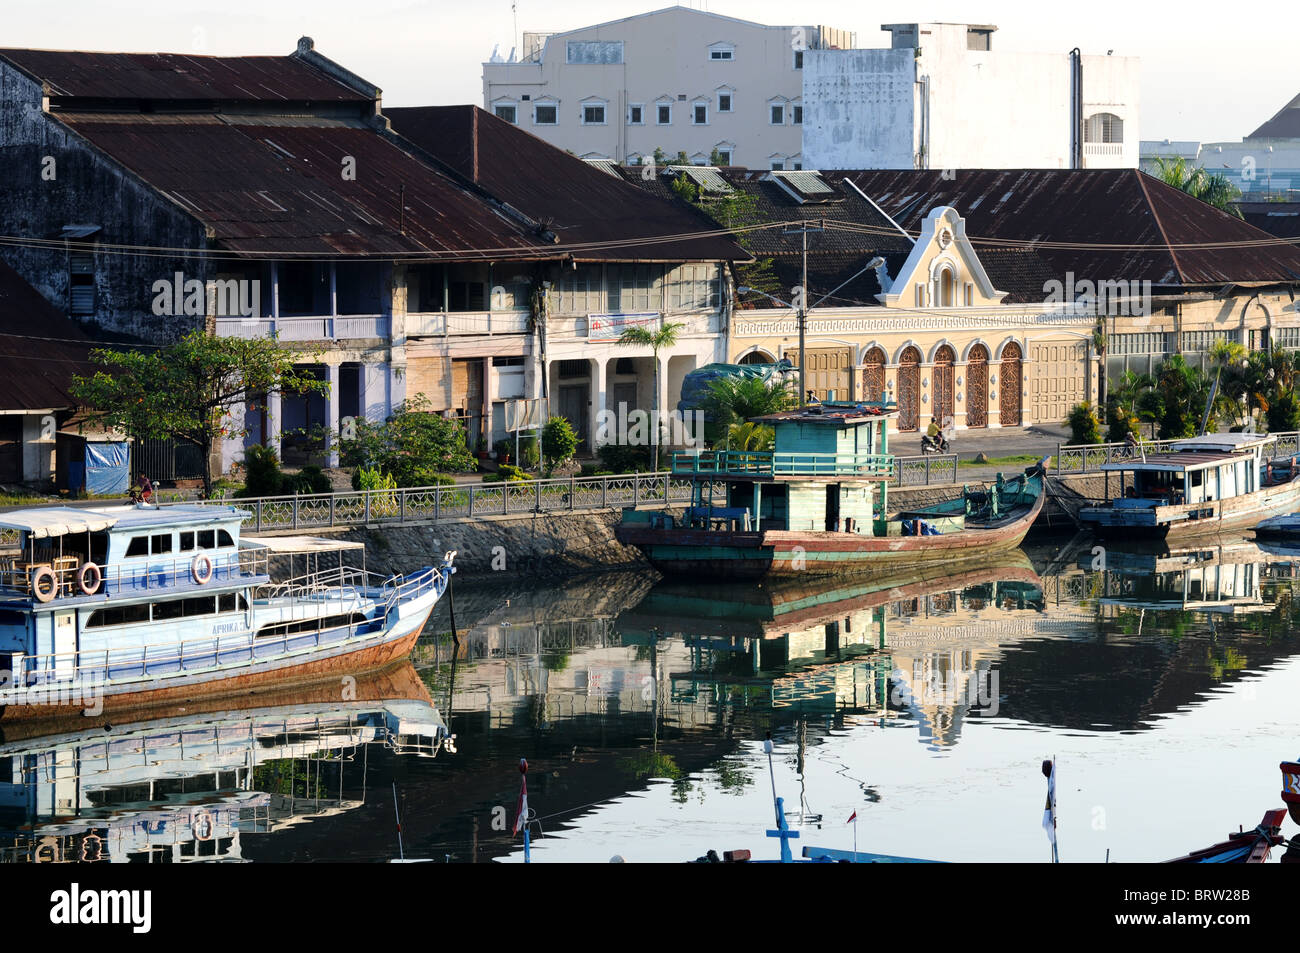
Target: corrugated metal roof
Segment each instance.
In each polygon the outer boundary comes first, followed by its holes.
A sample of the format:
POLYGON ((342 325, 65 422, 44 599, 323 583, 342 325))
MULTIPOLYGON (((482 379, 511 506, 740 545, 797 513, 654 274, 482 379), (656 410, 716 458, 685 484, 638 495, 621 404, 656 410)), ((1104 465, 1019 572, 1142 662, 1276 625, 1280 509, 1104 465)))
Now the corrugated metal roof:
POLYGON ((295 56, 217 57, 167 53, 111 53, 14 49, 0 49, 0 57, 47 84, 54 96, 87 99, 144 99, 148 100, 365 102, 372 99, 295 56))
POLYGON ((563 244, 630 241, 646 243, 580 251, 574 256, 581 260, 745 260, 750 256, 727 236, 692 238, 691 234, 713 229, 717 226, 698 212, 630 186, 623 176, 614 177, 479 108, 471 106, 399 108, 385 111, 396 133, 499 200, 544 224, 563 244), (668 236, 671 241, 654 241, 668 236))
MULTIPOLYGON (((905 229, 916 232, 929 211, 938 206, 952 206, 965 217, 968 231, 982 257, 986 246, 981 239, 1005 239, 1010 241, 1153 246, 1268 241, 1267 234, 1137 170, 956 170, 946 174, 937 170, 842 171, 822 173, 830 181, 851 179, 905 229)), ((1237 248, 1148 248, 1126 249, 1038 247, 1036 251, 1060 277, 1067 271, 1091 280, 1144 280, 1166 287, 1300 281, 1300 248, 1282 245, 1237 248)))
POLYGON ((359 121, 314 121, 301 125, 248 123, 238 116, 203 115, 151 117, 132 114, 62 113, 57 118, 213 229, 220 246, 242 252, 331 253, 361 255, 500 249, 499 258, 517 254, 533 257, 544 244, 486 202, 359 121), (356 169, 355 179, 343 178, 345 159, 356 169))
POLYGON ((720 174, 716 167, 687 166, 669 166, 669 172, 680 175, 684 175, 699 189, 704 192, 716 194, 730 194, 733 190, 731 186, 720 174))
POLYGON ((75 404, 68 391, 73 375, 85 376, 95 372, 88 353, 93 344, 77 324, 55 308, 14 270, 0 260, 0 359, 6 371, 0 375, 0 410, 40 410, 72 408, 75 404))

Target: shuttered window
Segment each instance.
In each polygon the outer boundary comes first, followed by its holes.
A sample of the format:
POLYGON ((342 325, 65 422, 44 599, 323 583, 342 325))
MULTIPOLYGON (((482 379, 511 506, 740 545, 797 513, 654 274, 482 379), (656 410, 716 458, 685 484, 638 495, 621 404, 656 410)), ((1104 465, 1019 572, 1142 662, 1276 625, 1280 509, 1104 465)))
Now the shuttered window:
POLYGON ((95 282, 93 256, 87 253, 72 253, 68 257, 69 277, 69 314, 83 316, 93 315, 95 311, 95 282))

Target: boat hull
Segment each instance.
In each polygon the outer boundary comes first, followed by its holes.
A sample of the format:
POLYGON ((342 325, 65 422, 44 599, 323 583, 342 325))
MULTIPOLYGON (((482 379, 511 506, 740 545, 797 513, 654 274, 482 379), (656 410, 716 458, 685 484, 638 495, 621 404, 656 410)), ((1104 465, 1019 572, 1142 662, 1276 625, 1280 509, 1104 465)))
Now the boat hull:
POLYGON ((619 526, 615 533, 620 542, 636 546, 656 569, 667 576, 741 580, 788 576, 827 576, 876 573, 889 574, 916 567, 986 561, 991 554, 1017 549, 1041 510, 1045 495, 1041 493, 1022 514, 991 527, 934 536, 868 536, 855 533, 802 531, 723 532, 707 530, 654 528, 637 524, 619 526))
POLYGON ((351 677, 390 665, 409 656, 438 598, 431 592, 399 607, 401 611, 392 626, 380 636, 358 642, 344 642, 326 649, 263 660, 228 669, 216 677, 209 673, 141 679, 119 685, 109 681, 92 687, 69 683, 47 687, 37 703, 0 702, 0 729, 12 723, 29 720, 55 721, 71 717, 96 718, 108 713, 120 717, 133 710, 197 699, 246 694, 271 685, 284 686, 351 677))
POLYGON ((1289 482, 1224 500, 1139 509, 1117 508, 1112 504, 1081 509, 1079 519, 1103 538, 1182 540, 1253 528, 1263 519, 1295 512, 1300 506, 1300 477, 1289 482))

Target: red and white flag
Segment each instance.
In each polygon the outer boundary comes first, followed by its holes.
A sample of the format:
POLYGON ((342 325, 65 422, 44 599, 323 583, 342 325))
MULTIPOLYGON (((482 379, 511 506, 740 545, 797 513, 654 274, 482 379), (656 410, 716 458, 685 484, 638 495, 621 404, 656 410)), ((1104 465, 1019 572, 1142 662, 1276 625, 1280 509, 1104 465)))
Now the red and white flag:
POLYGON ((851 823, 855 821, 857 817, 856 809, 851 816, 845 823, 851 823))

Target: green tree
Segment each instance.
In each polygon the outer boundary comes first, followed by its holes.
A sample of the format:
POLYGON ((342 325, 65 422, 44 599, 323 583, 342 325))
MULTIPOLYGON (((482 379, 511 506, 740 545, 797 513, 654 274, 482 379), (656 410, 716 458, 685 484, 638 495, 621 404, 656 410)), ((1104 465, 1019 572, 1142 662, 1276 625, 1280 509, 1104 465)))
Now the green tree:
POLYGON ((733 424, 728 428, 727 444, 729 449, 741 451, 771 451, 774 446, 774 431, 772 427, 750 421, 733 424))
POLYGON ((706 437, 714 444, 734 426, 751 418, 764 416, 797 407, 798 401, 789 382, 777 379, 769 381, 757 376, 743 375, 731 375, 712 381, 701 403, 706 419, 706 437))
POLYGON ((1100 421, 1094 408, 1090 402, 1085 401, 1073 406, 1065 423, 1071 430, 1071 442, 1075 444, 1096 444, 1101 442, 1100 421))
POLYGON ((213 336, 196 329, 173 343, 151 351, 98 349, 91 352, 91 360, 101 368, 89 377, 74 377, 70 393, 86 410, 87 421, 122 431, 137 439, 170 438, 193 444, 202 450, 204 496, 210 496, 213 488, 213 450, 221 439, 243 436, 248 431, 231 417, 234 410, 267 393, 327 393, 329 385, 295 366, 305 356, 280 347, 274 338, 245 339, 213 336))
POLYGON ((660 424, 659 387, 660 371, 659 352, 663 349, 675 346, 681 330, 686 326, 682 323, 667 323, 656 330, 640 326, 631 326, 624 329, 617 343, 624 346, 648 347, 652 350, 654 367, 653 388, 652 462, 653 472, 658 472, 659 465, 660 424))
POLYGON ((1173 354, 1166 358, 1159 367, 1156 376, 1157 388, 1161 397, 1161 413, 1158 419, 1160 437, 1168 439, 1196 436, 1205 407, 1210 383, 1198 369, 1188 365, 1181 354, 1173 354))
POLYGON ((1152 173, 1155 178, 1237 218, 1243 218, 1235 203, 1241 196, 1241 191, 1229 181, 1225 175, 1218 173, 1210 173, 1203 167, 1189 165, 1183 157, 1158 157, 1153 164, 1152 173))
POLYGON ((541 437, 541 451, 546 463, 546 468, 548 476, 557 467, 573 457, 577 449, 578 439, 569 420, 561 416, 551 416, 543 427, 541 437))
POLYGON ((338 443, 343 466, 374 469, 392 477, 400 487, 437 485, 444 473, 471 471, 476 464, 466 445, 464 430, 459 421, 445 418, 431 411, 431 403, 425 395, 421 394, 401 403, 383 423, 357 419, 354 434, 338 443))
POLYGON ((1111 442, 1122 442, 1129 433, 1139 434, 1140 422, 1149 418, 1143 416, 1142 398, 1154 385, 1154 379, 1148 375, 1125 371, 1111 388, 1106 407, 1108 428, 1107 440, 1111 442))

